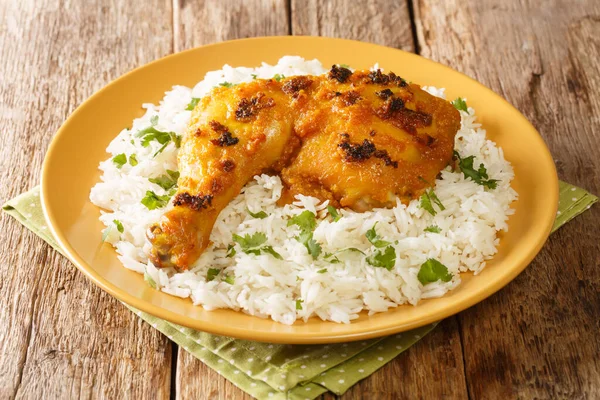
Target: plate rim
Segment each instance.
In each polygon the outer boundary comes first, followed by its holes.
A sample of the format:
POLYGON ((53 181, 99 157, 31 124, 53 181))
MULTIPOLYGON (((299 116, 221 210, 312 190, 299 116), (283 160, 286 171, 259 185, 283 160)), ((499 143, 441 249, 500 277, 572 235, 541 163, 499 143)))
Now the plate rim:
POLYGON ((559 187, 557 171, 551 154, 540 133, 522 113, 504 98, 478 81, 450 67, 417 54, 394 48, 355 40, 314 36, 262 36, 218 42, 167 55, 137 67, 116 78, 84 100, 68 117, 53 136, 46 152, 42 166, 40 198, 44 217, 52 235, 69 260, 89 279, 96 285, 117 299, 141 311, 176 324, 214 334, 234 337, 242 339, 275 343, 312 344, 344 342, 384 336, 413 329, 433 323, 456 314, 472 306, 493 295, 513 280, 528 266, 545 244, 551 232, 556 212, 558 208, 559 187), (459 74, 508 105, 525 124, 536 133, 537 148, 552 167, 548 174, 552 176, 552 187, 546 188, 554 206, 554 213, 544 220, 545 227, 539 230, 538 240, 535 245, 530 247, 520 260, 519 266, 511 268, 510 272, 490 285, 487 290, 464 299, 453 307, 447 307, 410 323, 389 325, 376 329, 364 329, 358 332, 343 334, 339 333, 313 332, 299 334, 292 332, 275 332, 267 338, 257 337, 258 332, 231 325, 213 325, 200 319, 193 319, 153 304, 126 292, 101 276, 85 261, 78 255, 58 226, 55 215, 47 201, 48 193, 51 189, 47 184, 51 171, 49 166, 51 158, 54 154, 60 138, 68 129, 69 122, 81 112, 85 105, 110 88, 139 70, 173 57, 207 48, 235 42, 257 42, 270 40, 351 42, 399 52, 422 63, 432 63, 452 74, 459 74))

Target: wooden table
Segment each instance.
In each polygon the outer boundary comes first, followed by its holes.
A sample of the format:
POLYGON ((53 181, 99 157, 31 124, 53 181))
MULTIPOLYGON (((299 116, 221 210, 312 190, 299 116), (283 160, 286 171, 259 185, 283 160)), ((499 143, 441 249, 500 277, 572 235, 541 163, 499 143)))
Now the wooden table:
MULTIPOLYGON (((0 2, 0 198, 4 201, 38 184, 42 159, 53 134, 78 104, 116 77, 151 60, 192 47, 234 38, 268 35, 318 35, 360 39, 415 52, 466 73, 496 91, 521 110, 540 131, 552 151, 561 178, 600 194, 600 2, 593 0, 568 1, 468 0, 358 1, 275 0, 217 1, 167 0, 129 1, 123 0, 5 0, 0 2)), ((596 207, 555 233, 529 268, 497 295, 442 323, 434 332, 344 395, 343 399, 454 398, 600 398, 600 207, 596 207)), ((132 314, 117 301, 94 286, 64 258, 8 216, 0 218, 0 398, 70 398, 74 397, 244 399, 249 397, 132 314)))

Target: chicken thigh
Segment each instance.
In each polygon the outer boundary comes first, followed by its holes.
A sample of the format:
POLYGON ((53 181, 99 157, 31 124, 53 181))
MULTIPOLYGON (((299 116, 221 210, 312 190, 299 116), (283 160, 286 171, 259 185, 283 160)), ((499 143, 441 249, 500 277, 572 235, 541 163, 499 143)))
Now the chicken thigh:
POLYGON ((286 188, 282 200, 291 201, 296 194, 313 196, 337 206, 363 211, 378 207, 392 207, 398 196, 404 203, 421 195, 452 158, 455 134, 460 127, 460 114, 451 104, 424 91, 417 85, 408 83, 393 73, 385 74, 380 71, 353 71, 334 65, 328 74, 319 76, 299 76, 279 80, 257 80, 227 88, 216 88, 196 105, 178 156, 179 173, 178 190, 173 201, 174 207, 147 231, 152 247, 149 258, 157 267, 174 267, 179 270, 187 270, 209 244, 210 233, 219 213, 255 175, 262 173, 279 174, 286 188))

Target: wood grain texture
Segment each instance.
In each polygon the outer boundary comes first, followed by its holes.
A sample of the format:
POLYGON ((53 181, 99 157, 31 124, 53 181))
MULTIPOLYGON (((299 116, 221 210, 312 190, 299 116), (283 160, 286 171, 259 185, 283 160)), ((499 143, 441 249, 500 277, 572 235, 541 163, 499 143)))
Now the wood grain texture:
MULTIPOLYGON (((182 50, 214 42, 257 36, 287 35, 289 31, 288 17, 289 5, 285 0, 255 0, 243 1, 229 0, 216 2, 212 1, 190 1, 174 0, 174 30, 175 34, 174 45, 177 50, 182 50), (199 21, 210 21, 209 24, 199 23, 199 21)), ((231 399, 249 399, 253 398, 184 350, 179 348, 177 359, 176 388, 175 392, 178 399, 208 399, 212 400, 231 399)))
MULTIPOLYGON (((376 399, 381 400, 414 399, 466 399, 467 397, 460 339, 458 332, 456 318, 449 318, 442 322, 431 332, 415 345, 411 347, 375 373, 353 387, 340 398, 346 400, 376 399)), ((329 393, 322 396, 324 400, 331 400, 339 397, 329 393)))
POLYGON ((260 36, 272 36, 287 35, 289 31, 288 17, 289 5, 286 0, 250 0, 246 1, 230 0, 201 0, 197 1, 185 0, 174 0, 173 24, 175 52, 207 44, 236 39, 260 36))
MULTIPOLYGON (((600 193, 600 96, 600 3, 587 1, 516 1, 504 2, 475 0, 447 1, 420 0, 415 2, 416 23, 421 53, 474 77, 506 98, 526 115, 542 134, 555 158, 560 178, 581 186, 596 193, 600 193)), ((498 294, 459 315, 464 347, 467 382, 470 398, 600 398, 600 364, 600 324, 598 316, 600 311, 600 210, 596 207, 554 234, 528 269, 498 294)))
POLYGON ((411 28, 411 19, 409 14, 408 3, 404 1, 376 0, 360 1, 334 0, 330 1, 310 0, 291 0, 291 10, 292 34, 299 35, 322 36, 351 39, 380 44, 413 52, 415 48, 415 43, 411 28))
MULTIPOLYGON (((11 218, 4 214, 0 219, 0 331, 0 398, 75 398, 80 397, 113 398, 130 397, 134 398, 165 397, 169 396, 171 347, 167 340, 132 314, 117 301, 94 286, 65 259, 11 218)), ((95 91, 126 71, 170 52, 172 43, 170 2, 159 0, 149 3, 142 20, 137 5, 124 1, 63 2, 57 0, 0 2, 0 133, 0 198, 4 201, 38 184, 41 162, 52 135, 73 109, 95 91)))
MULTIPOLYGON (((112 79, 134 67, 170 53, 205 44, 243 37, 294 34, 332 36, 372 42, 399 48, 420 53, 470 75, 505 97, 531 120, 546 140, 555 158, 560 177, 600 194, 600 4, 591 0, 504 0, 409 0, 411 4, 389 0, 350 1, 286 0, 217 1, 165 0, 132 3, 125 0, 62 1, 58 0, 25 1, 0 3, 0 146, 0 198, 4 201, 38 184, 42 159, 52 134, 77 105, 112 79), (414 10, 417 38, 412 35, 410 10, 414 10)), ((454 398, 600 398, 600 321, 600 210, 597 206, 553 235, 531 266, 505 289, 486 301, 446 321, 423 340, 370 377, 358 383, 341 399, 454 398)), ((173 366, 171 343, 85 279, 74 267, 26 229, 5 215, 0 222, 0 288, 0 398, 155 398, 164 398, 251 399, 245 393, 181 349, 173 366), (175 388, 169 386, 173 371, 175 388)))

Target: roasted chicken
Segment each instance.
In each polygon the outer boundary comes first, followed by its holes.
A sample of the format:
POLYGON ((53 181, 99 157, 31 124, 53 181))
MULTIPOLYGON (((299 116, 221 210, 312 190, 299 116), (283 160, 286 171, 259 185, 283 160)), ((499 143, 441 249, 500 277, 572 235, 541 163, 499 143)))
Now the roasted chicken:
POLYGON ((385 74, 380 71, 353 71, 334 65, 328 74, 320 76, 299 76, 276 80, 256 80, 229 88, 219 87, 203 98, 195 108, 178 156, 180 177, 173 208, 147 231, 152 247, 149 258, 157 267, 173 267, 184 271, 196 260, 207 246, 212 228, 219 213, 255 175, 262 173, 279 174, 286 188, 282 201, 291 201, 296 194, 310 195, 326 201, 337 207, 347 207, 357 211, 394 206, 397 196, 405 203, 417 197, 434 182, 437 175, 452 159, 455 135, 460 126, 460 114, 451 104, 424 91, 417 85, 408 83, 393 73, 385 74))

